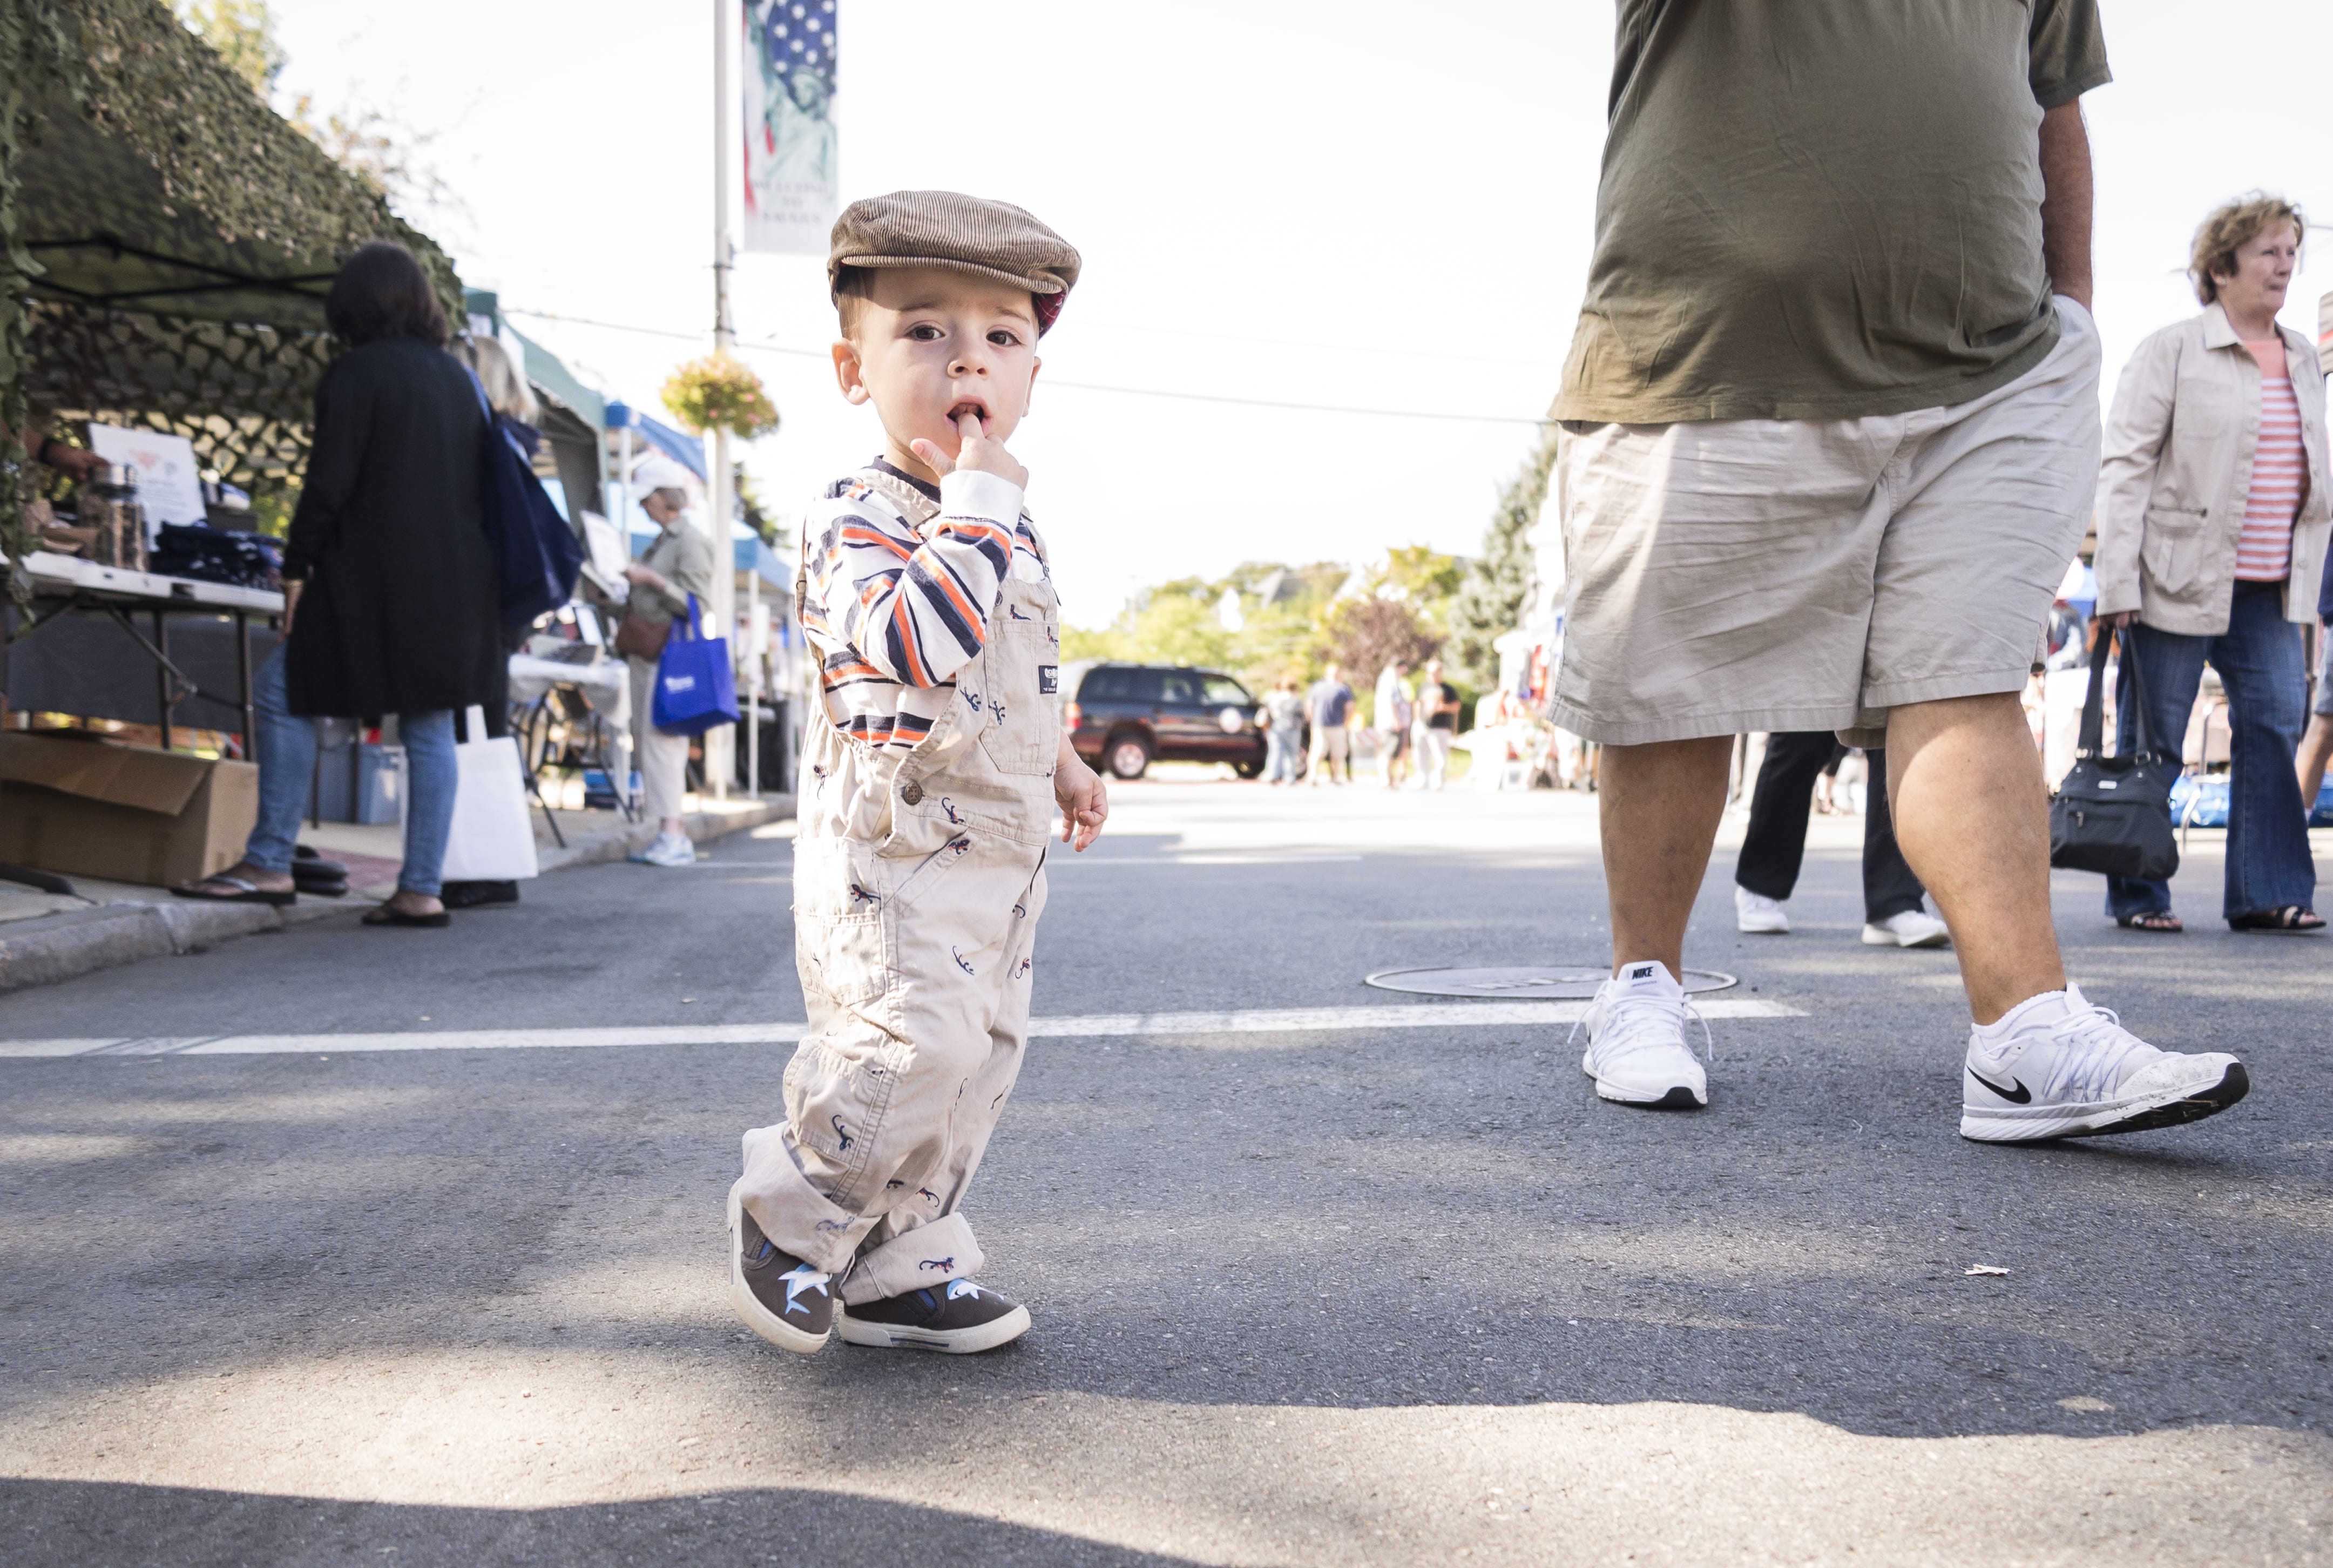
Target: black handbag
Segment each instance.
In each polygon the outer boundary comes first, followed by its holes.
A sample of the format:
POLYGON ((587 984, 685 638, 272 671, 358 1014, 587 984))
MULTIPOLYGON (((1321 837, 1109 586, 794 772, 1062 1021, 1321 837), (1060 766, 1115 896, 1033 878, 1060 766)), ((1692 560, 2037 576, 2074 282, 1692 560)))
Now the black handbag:
POLYGON ((2051 805, 2051 866, 2155 881, 2171 878, 2179 867, 2179 853, 2169 807, 2170 777, 2178 764, 2162 754, 2149 721, 2139 663, 2127 630, 2123 632, 2124 655, 2136 706, 2136 749, 2126 755, 2103 755, 2103 697, 2107 654, 2115 634, 2111 629, 2102 631, 2091 648, 2089 683, 2075 764, 2059 787, 2051 805))

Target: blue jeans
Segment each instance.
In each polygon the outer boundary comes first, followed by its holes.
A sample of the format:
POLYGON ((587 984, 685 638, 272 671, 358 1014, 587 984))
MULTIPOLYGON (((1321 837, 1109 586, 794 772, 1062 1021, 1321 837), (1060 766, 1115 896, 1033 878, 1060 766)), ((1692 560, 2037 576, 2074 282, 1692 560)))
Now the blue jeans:
MULTIPOLYGON (((2124 658, 2136 659, 2145 677, 2150 722, 2157 746, 2168 754, 2162 766, 2167 778, 2180 772, 2179 755, 2205 662, 2218 671, 2228 697, 2232 745, 2223 915, 2228 919, 2290 906, 2313 907, 2316 877, 2294 760, 2305 721, 2306 674, 2300 626, 2283 619, 2284 583, 2238 582, 2234 590, 2228 629, 2215 637, 2175 634, 2133 626, 2124 658)), ((2168 882, 2109 877, 2107 911, 2117 919, 2172 908, 2168 882)), ((2135 747, 2136 704, 2127 668, 2117 681, 2117 754, 2135 747)))
POLYGON ((1297 775, 1297 764, 1301 752, 1297 733, 1272 727, 1264 731, 1267 743, 1267 761, 1264 775, 1265 782, 1277 782, 1283 779, 1293 782, 1297 775))
MULTIPOLYGON (((318 749, 312 720, 290 713, 284 669, 285 645, 280 644, 253 678, 261 784, 258 813, 243 858, 250 866, 273 872, 288 874, 293 865, 301 820, 310 795, 318 749)), ((406 750, 408 799, 405 830, 405 856, 398 880, 399 890, 434 898, 440 892, 440 873, 453 815, 458 774, 452 709, 399 715, 400 734, 406 750)))

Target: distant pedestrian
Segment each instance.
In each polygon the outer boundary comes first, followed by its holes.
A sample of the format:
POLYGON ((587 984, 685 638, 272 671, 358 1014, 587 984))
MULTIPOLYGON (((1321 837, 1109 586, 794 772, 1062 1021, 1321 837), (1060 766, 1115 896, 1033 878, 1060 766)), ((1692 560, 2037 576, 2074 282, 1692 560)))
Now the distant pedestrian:
POLYGON ((324 303, 328 325, 349 350, 330 365, 318 384, 312 447, 286 543, 284 639, 254 678, 261 774, 258 817, 239 865, 173 891, 197 899, 293 903, 292 864, 317 753, 312 717, 398 717, 408 791, 402 864, 394 897, 363 917, 367 925, 446 926, 440 875, 457 791, 455 714, 489 700, 501 652, 496 582, 478 494, 479 444, 489 428, 468 374, 447 351, 447 323, 429 277, 404 246, 380 240, 360 246, 339 271, 324 303))
MULTIPOLYGON (((2217 669, 2228 697, 2232 742, 2223 916, 2234 930, 2309 931, 2325 925, 2313 909, 2316 877, 2295 759, 2306 717, 2306 656, 2300 627, 2317 618, 2333 507, 2323 376, 2313 343, 2275 321, 2296 266, 2304 222, 2297 207, 2274 197, 2252 197, 2213 211, 2194 236, 2191 273, 2203 313, 2146 338, 2126 365, 2107 430, 2098 505, 2098 622, 2127 630, 2118 695, 2117 750, 2136 746, 2136 678, 2143 671, 2146 714, 2166 772, 2175 774, 2204 664, 2217 669)), ((2127 928, 2180 931, 2166 881, 2108 878, 2107 911, 2127 928)))
POLYGON ((1407 774, 1415 703, 1405 661, 1397 659, 1382 669, 1373 694, 1372 726, 1378 736, 1382 782, 1387 789, 1398 788, 1407 774))
MULTIPOLYGON (((541 450, 540 407, 523 373, 498 340, 475 336, 459 343, 455 351, 478 378, 499 428, 517 442, 531 458, 541 450)), ((523 649, 531 627, 501 628, 501 654, 490 668, 491 687, 482 706, 485 735, 496 740, 509 736, 508 655, 523 649)), ((520 901, 517 881, 509 880, 456 880, 444 882, 440 899, 449 910, 520 901)), ((464 745, 478 738, 467 733, 466 711, 456 713, 456 740, 464 745)))
POLYGON ((1339 678, 1339 667, 1331 662, 1307 693, 1307 715, 1311 730, 1307 773, 1312 785, 1339 782, 1351 783, 1348 723, 1356 695, 1339 678), (1337 778, 1336 770, 1340 765, 1344 770, 1341 781, 1337 778))
MULTIPOLYGON (((1832 731, 1771 733, 1752 799, 1750 817, 1735 874, 1738 930, 1752 934, 1787 934, 1791 927, 1785 908, 1800 872, 1815 781, 1845 753, 1832 731)), ((1925 890, 1903 857, 1895 837, 1887 793, 1885 749, 1869 751, 1862 867, 1866 921, 1861 938, 1866 945, 1906 948, 1936 948, 1949 942, 1948 928, 1923 908, 1925 890)))
POLYGON ((1447 764, 1455 737, 1456 722, 1462 707, 1457 689, 1444 679, 1444 668, 1438 658, 1427 661, 1416 697, 1413 723, 1414 760, 1421 787, 1438 792, 1445 786, 1447 764))
POLYGON ((653 704, 660 651, 675 620, 686 614, 692 595, 700 612, 710 607, 716 559, 713 541, 687 520, 686 471, 670 458, 652 455, 635 467, 631 485, 639 494, 638 506, 662 532, 640 559, 627 565, 624 575, 631 584, 619 638, 626 647, 634 755, 642 783, 642 814, 658 822, 658 836, 631 860, 665 868, 694 865, 696 853, 683 818, 689 737, 660 731, 653 723, 653 704))
POLYGON ((1276 682, 1263 702, 1267 751, 1266 783, 1293 784, 1300 775, 1303 747, 1302 738, 1306 703, 1294 678, 1284 676, 1276 682))

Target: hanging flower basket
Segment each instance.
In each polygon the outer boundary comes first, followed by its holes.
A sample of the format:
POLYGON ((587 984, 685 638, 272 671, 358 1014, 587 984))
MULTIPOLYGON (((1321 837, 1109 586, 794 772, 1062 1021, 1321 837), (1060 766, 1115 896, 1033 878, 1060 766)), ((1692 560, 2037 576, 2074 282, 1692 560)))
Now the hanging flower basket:
POLYGON ((662 399, 668 410, 693 435, 721 428, 748 441, 773 433, 779 428, 780 415, 756 374, 729 354, 717 352, 677 368, 662 388, 662 399))

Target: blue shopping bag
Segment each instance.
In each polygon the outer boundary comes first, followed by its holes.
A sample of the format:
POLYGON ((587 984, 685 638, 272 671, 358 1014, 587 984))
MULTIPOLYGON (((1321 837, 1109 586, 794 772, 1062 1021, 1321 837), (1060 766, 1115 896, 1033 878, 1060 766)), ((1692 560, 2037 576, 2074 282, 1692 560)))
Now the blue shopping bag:
POLYGON ((702 636, 697 601, 689 595, 686 615, 675 618, 658 664, 651 716, 653 726, 667 734, 699 735, 717 726, 737 722, 739 715, 726 639, 702 636))

